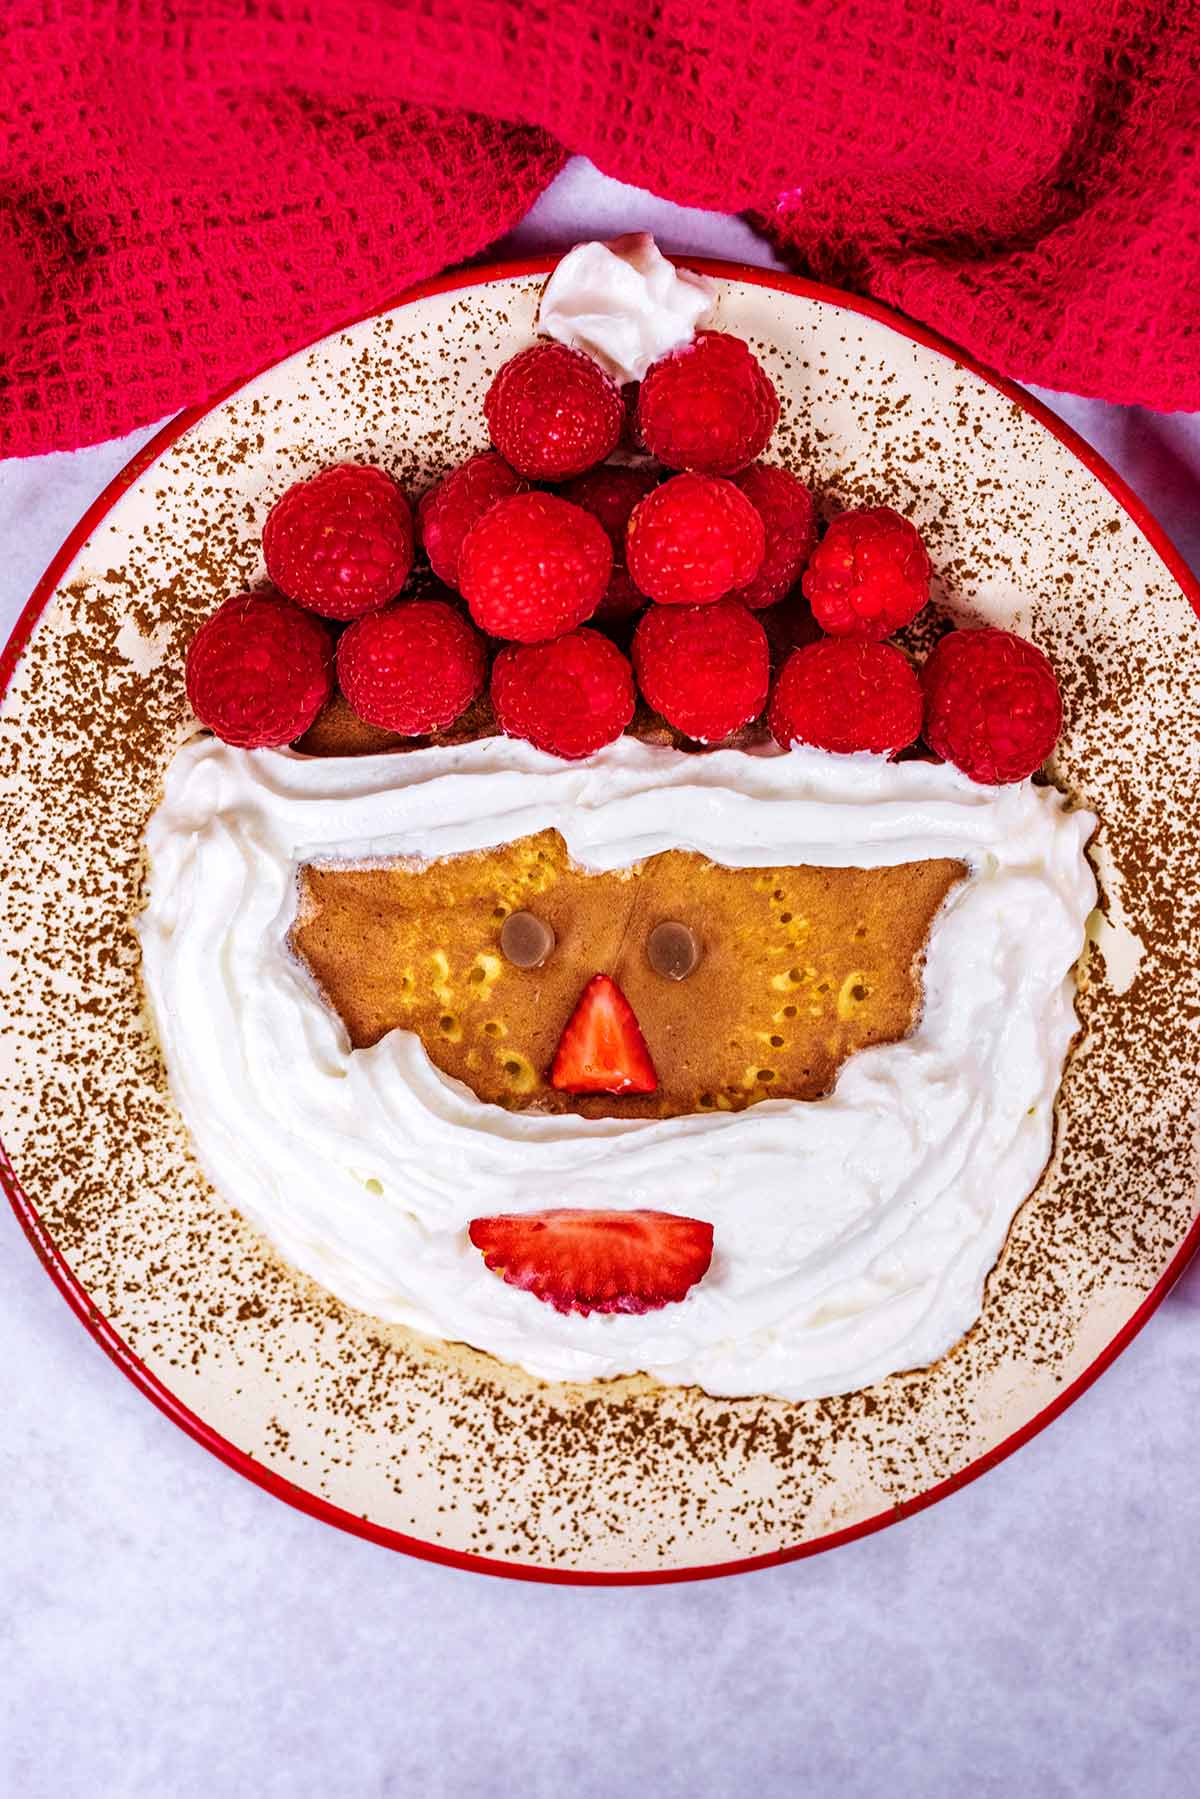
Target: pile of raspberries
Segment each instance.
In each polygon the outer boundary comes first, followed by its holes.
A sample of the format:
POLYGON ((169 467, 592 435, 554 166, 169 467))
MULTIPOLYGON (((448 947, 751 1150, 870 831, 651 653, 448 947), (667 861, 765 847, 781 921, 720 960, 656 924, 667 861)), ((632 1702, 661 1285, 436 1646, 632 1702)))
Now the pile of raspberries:
POLYGON ((888 638, 914 620, 929 598, 931 563, 917 528, 887 506, 841 512, 819 538, 813 495, 792 472, 762 460, 780 414, 776 390, 746 342, 708 330, 650 368, 631 401, 586 354, 540 341, 500 367, 483 406, 492 445, 442 476, 412 510, 393 476, 378 467, 342 463, 292 486, 271 509, 262 536, 270 589, 236 596, 201 626, 188 651, 187 689, 195 713, 223 740, 245 747, 283 746, 303 735, 332 694, 335 679, 351 709, 365 722, 413 738, 447 730, 488 686, 498 729, 561 758, 584 758, 616 739, 633 721, 637 694, 687 740, 716 745, 763 716, 778 746, 896 755, 922 736, 930 750, 981 783, 1020 781, 1043 764, 1061 730, 1061 706, 1053 669, 1032 643, 991 627, 951 632, 919 670, 888 638), (398 599, 413 568, 418 542, 440 589, 398 599), (772 685, 771 642, 788 650, 772 685), (623 443, 630 459, 608 461, 623 443))

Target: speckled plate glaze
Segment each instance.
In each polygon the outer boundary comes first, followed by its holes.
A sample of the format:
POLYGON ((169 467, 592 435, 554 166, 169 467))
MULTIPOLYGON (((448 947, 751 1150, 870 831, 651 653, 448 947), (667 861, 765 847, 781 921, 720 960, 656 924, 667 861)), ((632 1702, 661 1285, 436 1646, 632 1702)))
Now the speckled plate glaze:
POLYGON ((920 523, 939 569, 939 599, 957 618, 1015 626, 1045 646, 1064 680, 1068 724, 1053 775, 1104 821, 1094 850, 1105 902, 1080 979, 1081 1041, 1063 1081, 1055 1158, 1013 1227, 979 1323, 942 1363, 834 1401, 721 1400, 632 1378, 586 1388, 547 1386, 464 1348, 430 1343, 352 1312, 287 1270, 208 1190, 193 1162, 144 1013, 132 919, 140 901, 142 832, 172 750, 188 728, 182 651, 196 623, 225 595, 261 575, 257 531, 269 503, 294 477, 347 456, 386 462, 411 489, 483 442, 481 399, 492 370, 530 340, 545 262, 442 279, 284 362, 167 429, 124 473, 75 532, 32 600, 1 663, 0 770, 7 862, 0 962, 7 1016, 0 1042, 0 1121, 9 1194, 49 1272, 96 1337, 143 1390, 213 1452, 281 1497, 374 1540, 447 1562, 516 1576, 576 1580, 661 1580, 733 1571, 812 1552, 893 1521, 980 1472, 1040 1427, 1088 1383, 1144 1322, 1196 1244, 1196 1017, 1200 1007, 1200 861, 1194 803, 1200 756, 1200 592, 1133 496, 1083 445, 1025 397, 879 309, 786 277, 698 262, 719 280, 718 325, 750 338, 780 389, 784 411, 773 453, 815 483, 825 508, 888 500, 920 523))

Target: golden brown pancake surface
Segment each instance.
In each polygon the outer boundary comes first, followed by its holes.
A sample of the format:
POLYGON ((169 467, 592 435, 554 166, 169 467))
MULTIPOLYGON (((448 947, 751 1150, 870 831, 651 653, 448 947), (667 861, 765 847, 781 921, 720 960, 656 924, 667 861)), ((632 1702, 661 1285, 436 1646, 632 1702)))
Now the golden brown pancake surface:
POLYGON ((433 1062, 489 1103, 597 1116, 659 1117, 717 1108, 737 1110, 767 1098, 814 1099, 832 1088, 838 1067, 858 1049, 906 1036, 919 1009, 921 958, 932 920, 964 866, 946 858, 883 868, 726 868, 686 849, 658 853, 632 869, 595 874, 572 863, 561 835, 549 830, 500 847, 422 865, 307 865, 299 873, 299 904, 291 943, 341 1018, 355 1048, 370 1046, 396 1027, 416 1032, 433 1062), (657 1070, 659 1089, 652 1095, 578 1096, 554 1090, 547 1078, 561 1034, 586 983, 597 973, 610 974, 632 1005, 657 1070), (649 933, 665 920, 686 924, 702 948, 698 966, 682 981, 656 973, 646 950, 649 933), (540 967, 519 969, 506 959, 499 940, 506 917, 530 911, 551 926, 555 947, 540 967))

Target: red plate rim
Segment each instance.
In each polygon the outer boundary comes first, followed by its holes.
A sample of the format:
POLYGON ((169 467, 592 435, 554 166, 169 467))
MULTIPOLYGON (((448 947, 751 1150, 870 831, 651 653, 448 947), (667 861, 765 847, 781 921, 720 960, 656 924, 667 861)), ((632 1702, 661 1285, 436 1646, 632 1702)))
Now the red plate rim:
MULTIPOLYGON (((805 1543, 759 1555, 696 1567, 645 1571, 579 1571, 512 1562, 444 1548, 356 1516, 281 1477, 216 1432, 156 1378, 94 1306, 46 1230, 0 1142, 0 1182, 42 1266, 89 1333, 132 1383, 181 1429, 236 1472, 297 1509, 359 1537, 429 1562, 519 1580, 582 1586, 653 1585, 714 1578, 781 1565, 860 1539, 929 1507, 991 1469, 1042 1430, 1086 1390, 1139 1333, 1200 1246, 1200 1214, 1157 1283, 1109 1343, 1074 1381, 1019 1429, 952 1476, 919 1495, 851 1526, 805 1543)), ((681 255, 689 267, 711 276, 775 289, 873 319, 979 377, 1035 419, 1073 454, 1108 490, 1157 554, 1200 617, 1200 582, 1145 505, 1100 454, 1036 398, 935 333, 879 304, 799 277, 729 261, 681 255)), ((0 653, 0 699, 4 694, 37 622, 78 551, 125 491, 189 428, 247 384, 286 358, 276 357, 235 380, 202 403, 183 410, 137 452, 81 517, 47 567, 0 653)), ((547 275, 559 260, 555 254, 468 267, 422 282, 318 335, 292 353, 301 353, 328 337, 422 298, 500 280, 547 275)))

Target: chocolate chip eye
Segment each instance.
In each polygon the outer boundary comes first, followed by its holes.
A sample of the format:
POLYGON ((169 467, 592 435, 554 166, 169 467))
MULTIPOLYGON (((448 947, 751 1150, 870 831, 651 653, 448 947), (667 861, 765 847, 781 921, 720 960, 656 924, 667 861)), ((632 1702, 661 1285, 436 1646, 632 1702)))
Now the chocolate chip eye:
POLYGON ((511 913, 505 920, 500 931, 500 945, 502 952, 511 964, 520 969, 532 969, 542 965, 554 949, 556 941, 554 930, 544 921, 528 910, 511 913))
POLYGON ((647 956, 651 966, 657 974, 669 980, 678 981, 685 979, 695 970, 701 958, 701 947, 697 938, 688 926, 678 921, 663 921, 653 928, 646 941, 647 956))

